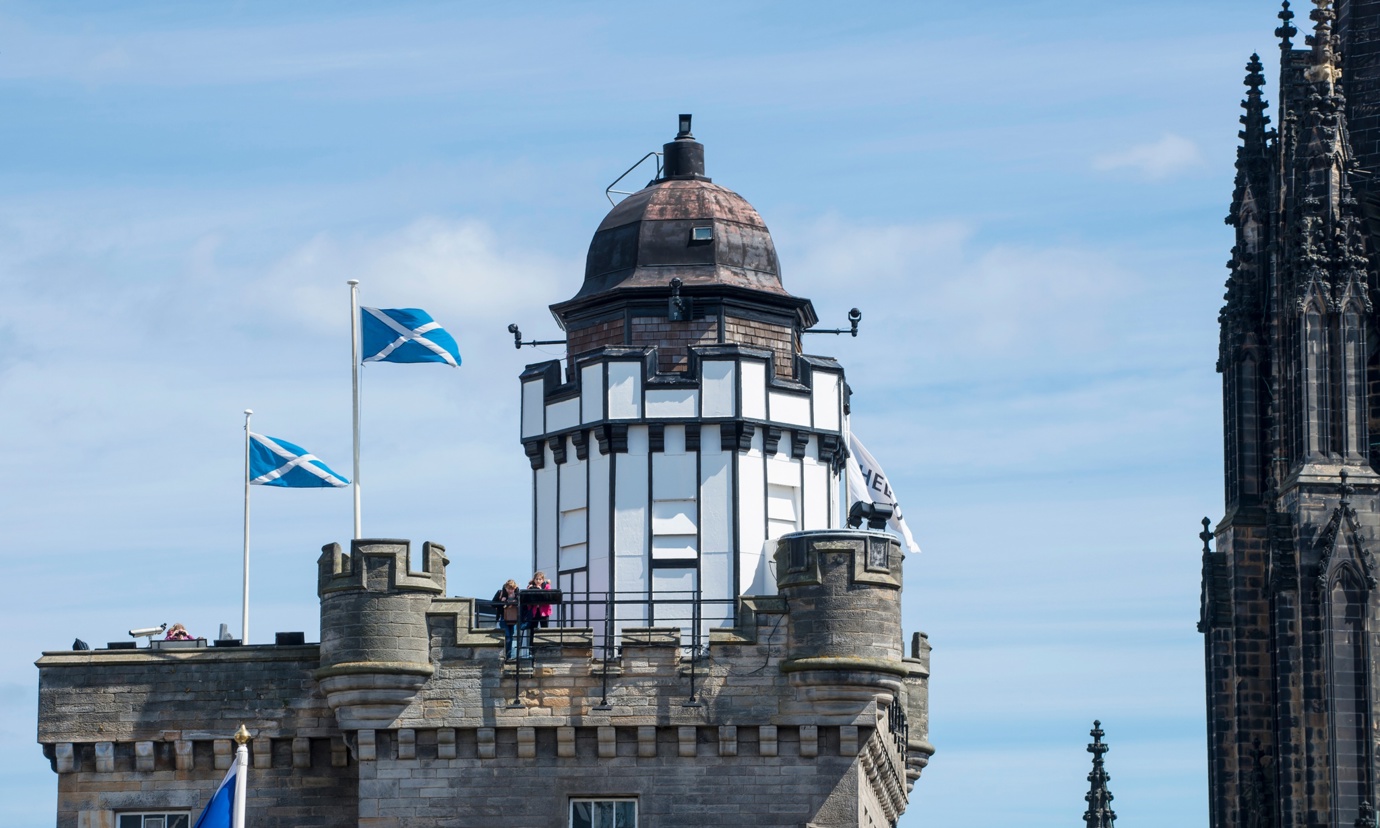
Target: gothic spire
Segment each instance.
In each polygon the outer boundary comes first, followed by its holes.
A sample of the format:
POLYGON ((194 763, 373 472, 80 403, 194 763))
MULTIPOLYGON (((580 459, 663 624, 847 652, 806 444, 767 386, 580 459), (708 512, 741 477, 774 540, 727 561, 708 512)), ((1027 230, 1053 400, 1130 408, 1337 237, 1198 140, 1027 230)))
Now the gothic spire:
POLYGON ((1280 48, 1284 52, 1290 51, 1293 46, 1291 39, 1298 31, 1291 22, 1295 15, 1291 10, 1289 0, 1283 0, 1282 9, 1277 15, 1283 23, 1275 31, 1276 36, 1281 38, 1280 48))
POLYGON ((1090 791, 1085 797, 1088 807, 1083 818, 1087 828, 1113 828, 1115 816, 1110 804, 1114 797, 1107 788, 1109 777, 1103 766, 1103 756, 1110 748, 1100 741, 1105 734, 1100 725, 1100 721, 1096 720, 1090 734, 1093 738, 1093 743, 1087 746, 1087 751, 1093 755, 1093 769, 1087 777, 1090 783, 1090 791))
POLYGON ((1266 104, 1262 96, 1262 89, 1266 81, 1262 72, 1263 66, 1257 53, 1252 55, 1246 66, 1247 73, 1244 82, 1247 88, 1246 96, 1240 104, 1244 112, 1239 119, 1243 129, 1237 134, 1243 143, 1238 147, 1236 164, 1237 174, 1231 209, 1226 220, 1230 224, 1240 227, 1241 219, 1240 211, 1248 193, 1259 199, 1265 198, 1265 178, 1268 173, 1268 143, 1274 134, 1266 130, 1271 118, 1265 114, 1266 104))
POLYGON ((1296 228, 1294 258, 1300 301, 1315 293, 1326 297, 1334 307, 1340 307, 1350 295, 1368 311, 1371 306, 1369 279, 1365 272, 1366 256, 1362 215, 1349 182, 1353 162, 1346 120, 1340 68, 1333 31, 1336 14, 1333 0, 1312 0, 1317 7, 1309 14, 1316 24, 1306 43, 1312 47, 1304 74, 1304 96, 1297 111, 1296 154, 1293 159, 1293 179, 1301 185, 1294 197, 1297 207, 1291 224, 1296 228))

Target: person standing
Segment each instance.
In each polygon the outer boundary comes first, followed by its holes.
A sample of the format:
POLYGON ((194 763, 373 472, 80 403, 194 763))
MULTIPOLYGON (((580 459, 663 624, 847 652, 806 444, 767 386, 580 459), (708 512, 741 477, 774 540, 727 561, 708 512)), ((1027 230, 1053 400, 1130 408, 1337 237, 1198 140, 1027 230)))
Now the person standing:
MULTIPOLYGON (((545 628, 549 626, 549 620, 553 610, 553 605, 548 603, 532 605, 528 611, 529 626, 533 628, 545 628)), ((551 590, 551 584, 546 578, 543 572, 537 571, 527 585, 527 589, 534 589, 551 590)))
POLYGON ((509 578, 495 595, 492 602, 498 618, 497 624, 504 631, 505 645, 505 659, 510 660, 516 659, 519 629, 521 622, 518 598, 518 586, 515 580, 509 578))

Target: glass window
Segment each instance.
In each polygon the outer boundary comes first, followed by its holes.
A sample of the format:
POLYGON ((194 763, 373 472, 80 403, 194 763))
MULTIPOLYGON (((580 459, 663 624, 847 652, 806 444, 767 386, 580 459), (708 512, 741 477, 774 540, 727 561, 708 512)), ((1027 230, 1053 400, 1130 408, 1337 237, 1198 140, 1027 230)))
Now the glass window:
POLYGON ((190 822, 190 815, 186 812, 141 812, 137 813, 120 813, 117 817, 117 828, 189 828, 190 822))
POLYGON ((637 828, 637 801, 633 799, 571 799, 570 804, 570 828, 637 828))

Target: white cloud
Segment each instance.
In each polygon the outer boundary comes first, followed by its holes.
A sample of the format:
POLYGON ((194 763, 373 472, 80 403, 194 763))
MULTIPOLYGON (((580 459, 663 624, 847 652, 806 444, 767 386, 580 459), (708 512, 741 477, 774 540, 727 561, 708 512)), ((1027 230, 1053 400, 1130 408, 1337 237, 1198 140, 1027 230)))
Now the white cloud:
MULTIPOLYGON (((1110 338, 1110 326, 1124 300, 1138 292, 1141 280, 1109 252, 1067 245, 1039 247, 1004 244, 983 245, 972 226, 954 222, 874 225, 850 223, 833 218, 778 233, 778 244, 798 253, 784 264, 788 290, 812 298, 827 328, 854 303, 864 312, 864 346, 887 343, 887 372, 905 365, 929 381, 978 376, 993 369, 1007 372, 1045 364, 1067 355, 1104 349, 1110 338)), ((824 347, 816 339, 806 347, 824 347)))
POLYGON ((1130 170, 1149 180, 1163 180, 1203 165, 1205 160, 1198 146, 1187 138, 1171 133, 1165 133, 1158 141, 1134 146, 1125 150, 1097 155, 1092 162, 1094 170, 1104 172, 1130 170))
POLYGON ((422 218, 397 231, 374 237, 344 239, 326 235, 312 238, 271 266, 260 287, 285 293, 287 300, 282 311, 308 319, 321 330, 335 329, 340 317, 337 306, 345 292, 345 279, 361 279, 362 302, 369 305, 395 307, 423 306, 439 319, 488 323, 512 314, 530 315, 534 311, 533 296, 552 301, 574 292, 575 264, 518 243, 505 241, 488 223, 477 219, 422 218))

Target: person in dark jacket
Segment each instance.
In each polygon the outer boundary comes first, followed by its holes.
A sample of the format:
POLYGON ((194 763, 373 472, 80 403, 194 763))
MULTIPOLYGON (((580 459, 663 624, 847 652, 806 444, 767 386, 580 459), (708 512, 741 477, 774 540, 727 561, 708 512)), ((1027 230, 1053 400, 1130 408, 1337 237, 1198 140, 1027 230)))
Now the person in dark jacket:
POLYGON ((497 625, 503 630, 505 639, 505 656, 507 660, 514 660, 517 655, 518 634, 521 622, 518 600, 518 584, 510 578, 495 595, 492 602, 498 617, 497 625))

